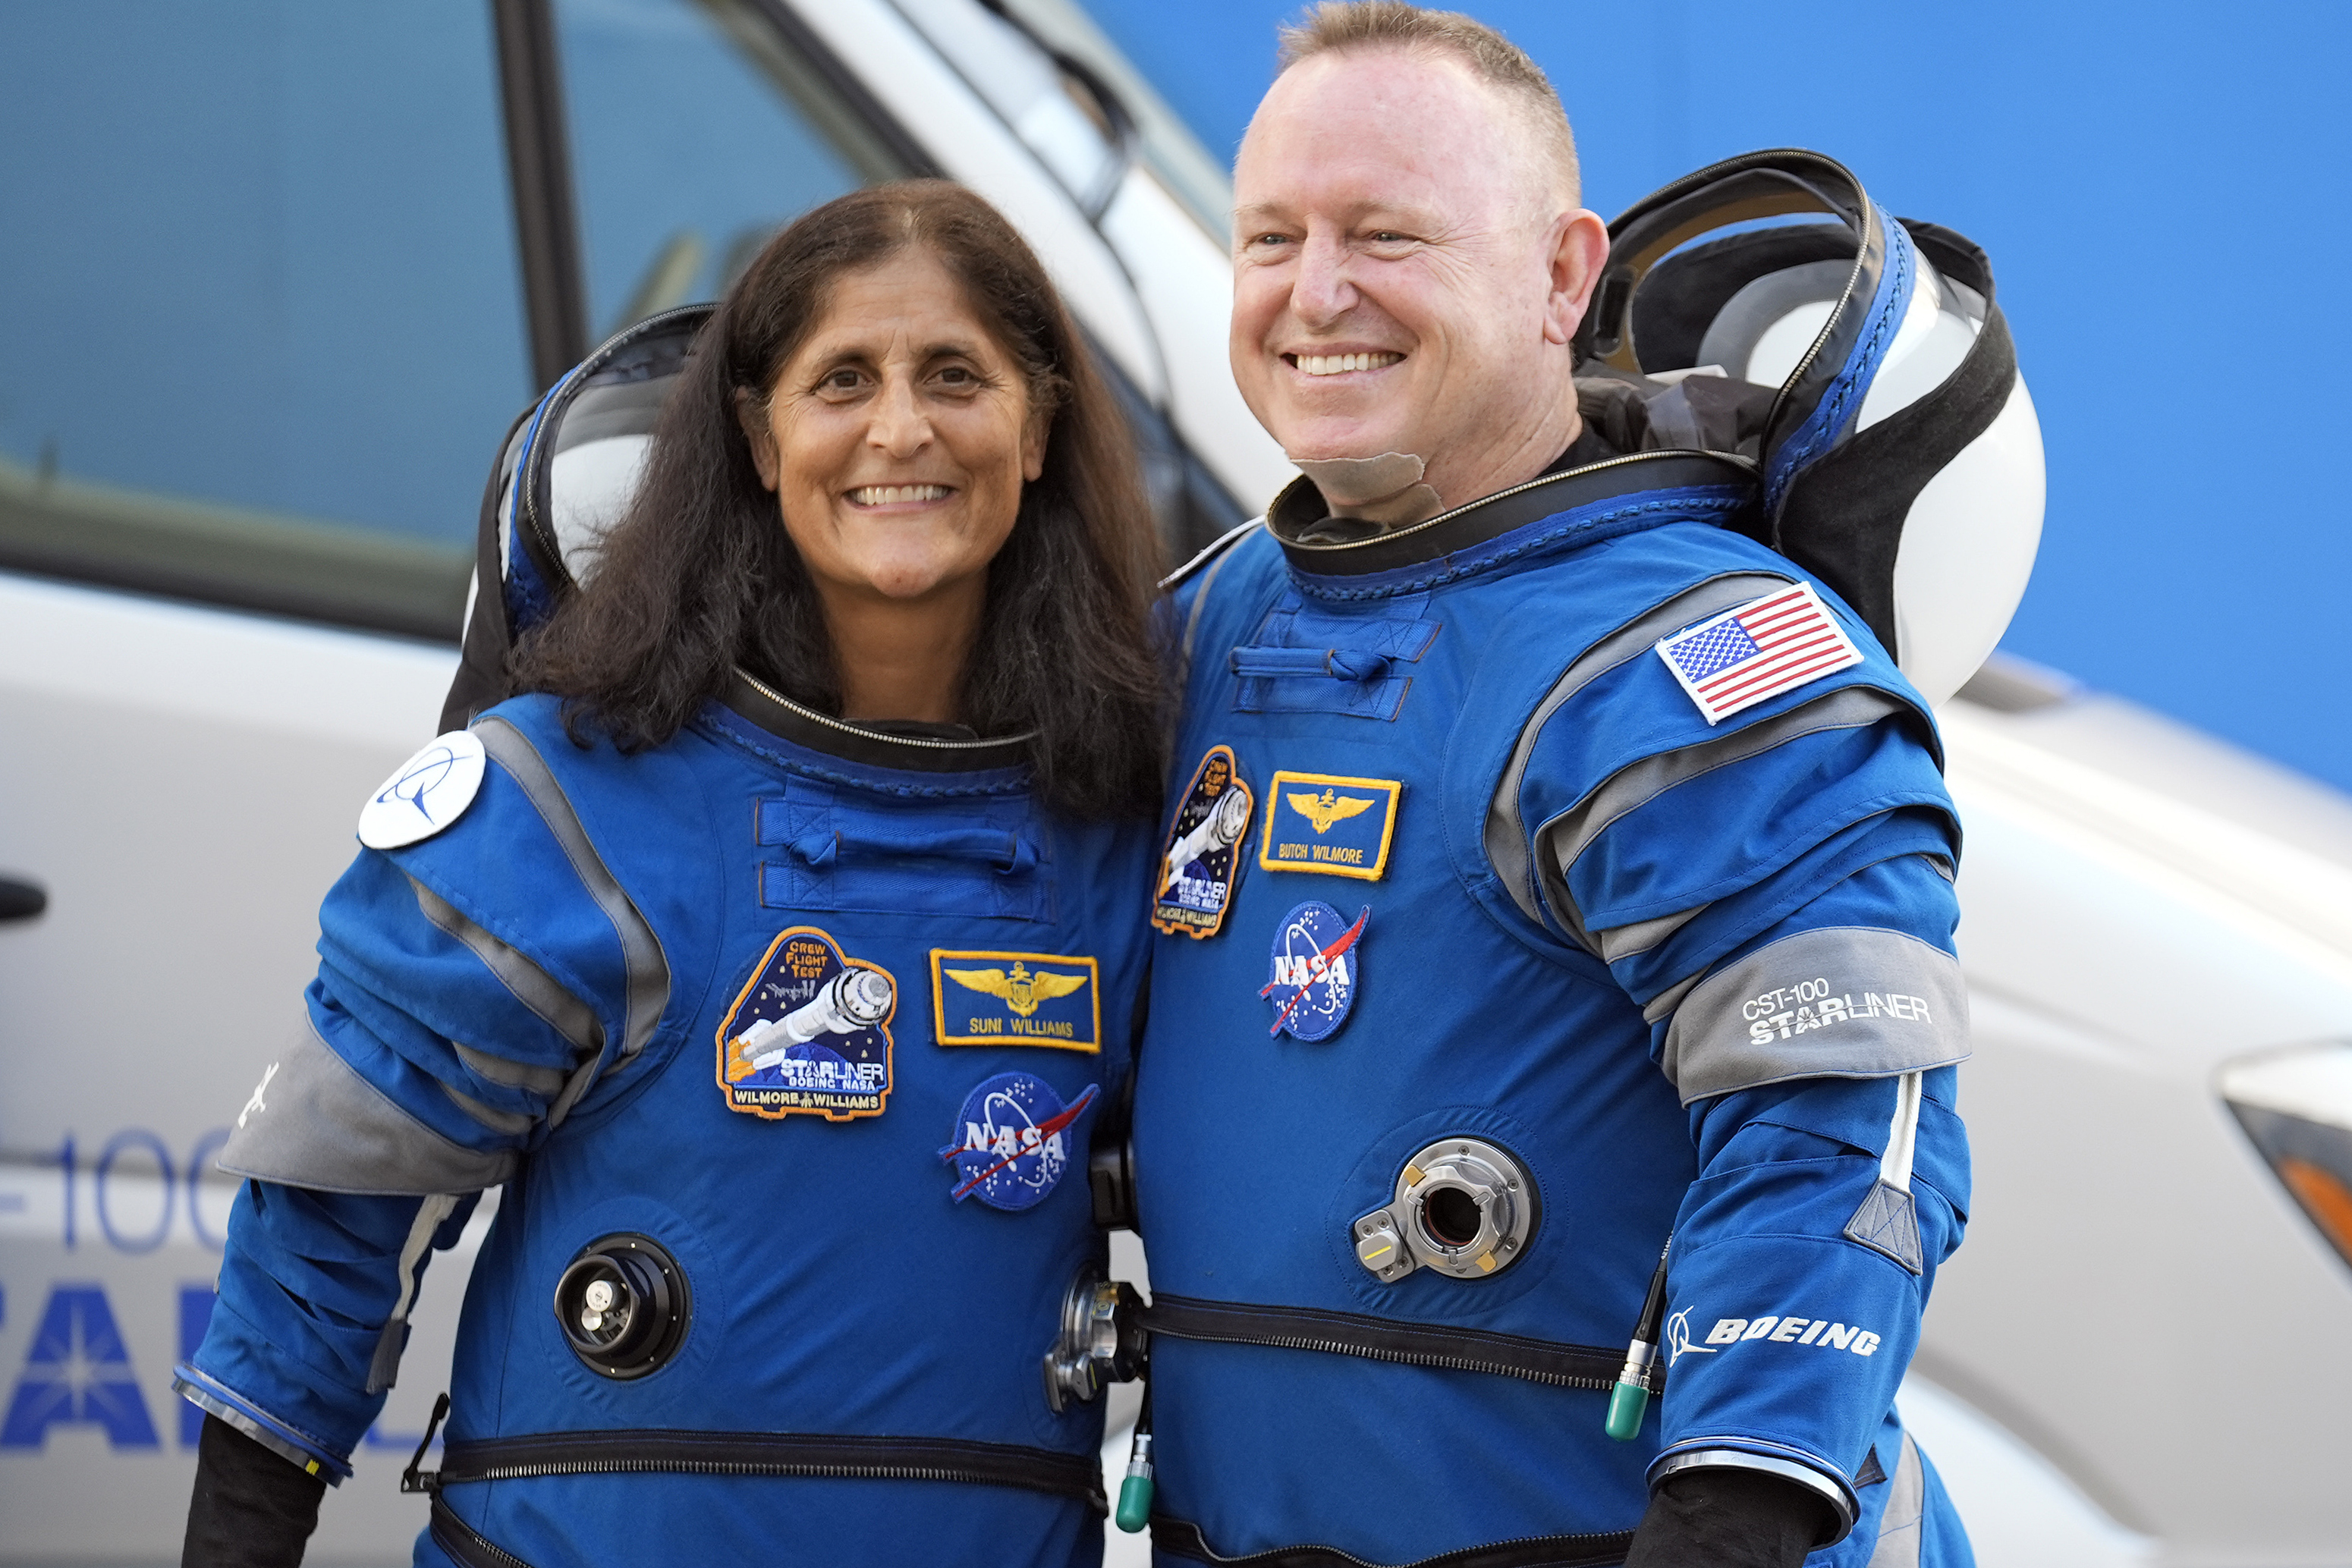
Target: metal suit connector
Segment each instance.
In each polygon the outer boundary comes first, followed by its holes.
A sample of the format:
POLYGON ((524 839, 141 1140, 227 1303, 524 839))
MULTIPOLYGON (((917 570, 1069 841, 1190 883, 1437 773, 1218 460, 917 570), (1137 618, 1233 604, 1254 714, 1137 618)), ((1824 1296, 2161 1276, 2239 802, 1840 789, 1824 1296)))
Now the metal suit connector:
POLYGON ((1104 1280, 1091 1264, 1080 1270, 1065 1299, 1060 1333, 1042 1362, 1047 1404, 1058 1415, 1075 1402, 1089 1402, 1108 1384, 1130 1381, 1143 1375, 1148 1365, 1149 1337, 1140 1322, 1144 1305, 1135 1288, 1124 1281, 1104 1280))
POLYGON ((1531 1176, 1513 1155, 1495 1145, 1475 1138, 1450 1137, 1430 1145, 1410 1156, 1398 1178, 1391 1204, 1355 1219, 1351 1230, 1356 1257, 1364 1269, 1389 1283, 1424 1267, 1464 1280, 1486 1279, 1500 1271, 1522 1256, 1537 1226, 1540 1202, 1531 1176))

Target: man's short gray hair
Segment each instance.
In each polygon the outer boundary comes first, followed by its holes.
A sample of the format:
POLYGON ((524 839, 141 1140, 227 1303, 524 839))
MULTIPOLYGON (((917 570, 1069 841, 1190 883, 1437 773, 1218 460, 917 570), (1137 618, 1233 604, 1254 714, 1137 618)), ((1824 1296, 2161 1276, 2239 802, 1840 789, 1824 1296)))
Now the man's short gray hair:
POLYGON ((1320 54, 1396 48, 1454 59, 1520 111, 1540 150, 1549 159, 1570 204, 1580 204, 1580 173, 1573 133, 1559 95, 1539 66, 1500 33, 1464 14, 1423 8, 1402 0, 1321 0, 1279 32, 1279 69, 1284 70, 1320 54))

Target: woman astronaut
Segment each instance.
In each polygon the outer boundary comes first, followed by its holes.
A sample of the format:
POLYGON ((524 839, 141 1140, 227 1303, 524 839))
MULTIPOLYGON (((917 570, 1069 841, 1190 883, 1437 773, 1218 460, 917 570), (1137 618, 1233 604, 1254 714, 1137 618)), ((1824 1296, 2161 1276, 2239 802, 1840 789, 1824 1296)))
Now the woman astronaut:
POLYGON ((1099 1417, 1038 1369, 1100 1270, 1084 1142, 1127 1075, 1160 764, 1160 690, 1146 637, 1151 536, 1118 416, 1036 259, 1000 215, 961 188, 923 181, 860 191, 803 216, 770 244, 708 321, 678 312, 623 335, 552 392, 518 436, 510 492, 546 477, 531 448, 569 408, 573 458, 592 460, 598 417, 669 380, 634 499, 557 592, 517 554, 499 599, 517 624, 513 697, 420 751, 363 809, 361 855, 327 897, 305 1030, 268 1068, 222 1160, 242 1176, 210 1329, 177 1385, 206 1412, 186 1562, 290 1564, 393 1379, 423 1269, 494 1185, 504 1197, 467 1293, 421 1563, 1092 1562, 1100 1547, 1099 1417))

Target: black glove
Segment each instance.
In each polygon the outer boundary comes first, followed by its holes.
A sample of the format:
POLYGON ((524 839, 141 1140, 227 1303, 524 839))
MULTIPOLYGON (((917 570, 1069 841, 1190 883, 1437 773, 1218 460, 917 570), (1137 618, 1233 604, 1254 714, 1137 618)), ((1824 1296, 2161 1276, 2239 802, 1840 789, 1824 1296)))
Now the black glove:
POLYGON ((1798 1568, 1809 1552, 1835 1533, 1836 1517, 1829 1501, 1797 1481, 1758 1470, 1735 1468, 1698 1468, 1673 1474, 1654 1492, 1635 1536, 1624 1568, 1798 1568))
POLYGON ((298 1568, 316 1523, 325 1482, 208 1413, 202 1427, 197 1468, 183 1553, 182 1568, 298 1568))

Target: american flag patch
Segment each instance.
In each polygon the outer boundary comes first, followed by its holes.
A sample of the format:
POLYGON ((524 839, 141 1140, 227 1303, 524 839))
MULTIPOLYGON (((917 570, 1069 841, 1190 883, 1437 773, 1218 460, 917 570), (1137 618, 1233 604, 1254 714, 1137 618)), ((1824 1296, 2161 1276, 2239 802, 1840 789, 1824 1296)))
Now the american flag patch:
POLYGON ((1812 680, 1863 662, 1863 655, 1809 582, 1800 582, 1668 636, 1655 644, 1656 651, 1711 726, 1736 713, 1812 680))

